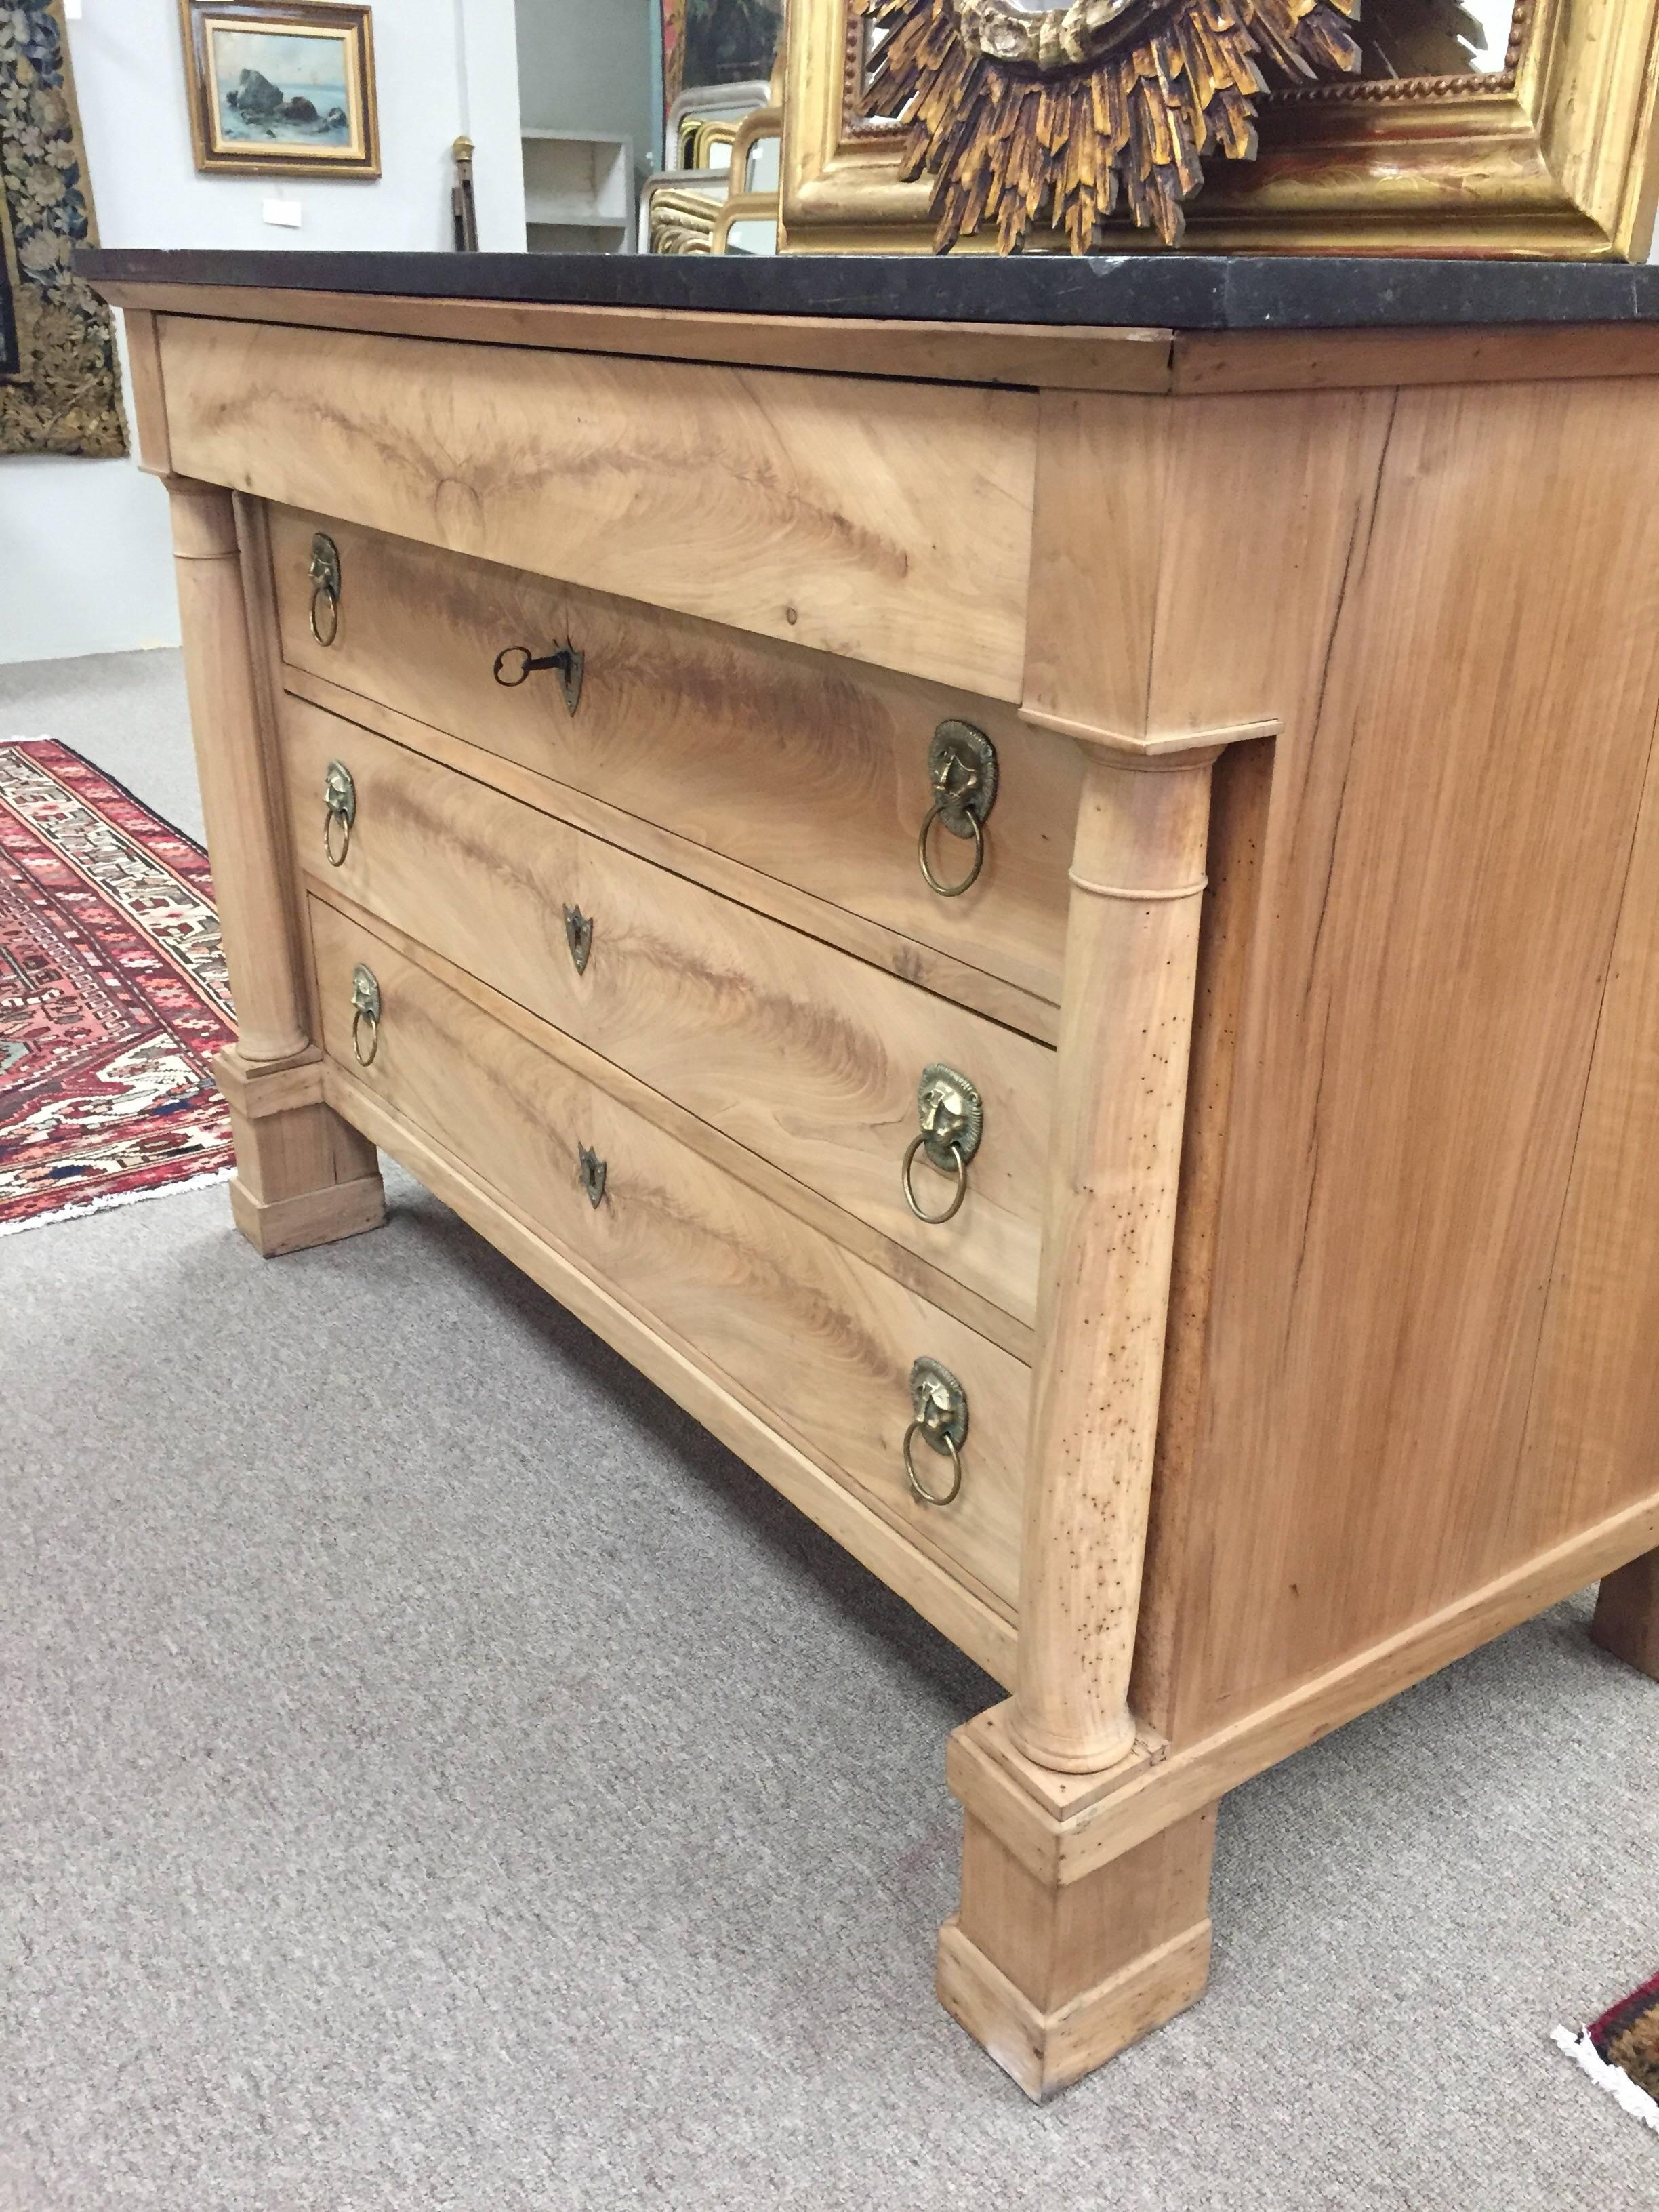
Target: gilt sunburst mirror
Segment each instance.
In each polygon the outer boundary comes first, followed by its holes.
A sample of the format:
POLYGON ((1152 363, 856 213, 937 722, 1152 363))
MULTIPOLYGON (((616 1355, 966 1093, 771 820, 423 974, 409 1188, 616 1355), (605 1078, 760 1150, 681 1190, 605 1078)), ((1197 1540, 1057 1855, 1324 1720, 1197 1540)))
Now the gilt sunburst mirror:
POLYGON ((1060 8, 1024 0, 791 0, 787 57, 782 218, 790 250, 1201 250, 1645 258, 1653 228, 1656 184, 1654 112, 1659 92, 1659 0, 1075 0, 1060 8))

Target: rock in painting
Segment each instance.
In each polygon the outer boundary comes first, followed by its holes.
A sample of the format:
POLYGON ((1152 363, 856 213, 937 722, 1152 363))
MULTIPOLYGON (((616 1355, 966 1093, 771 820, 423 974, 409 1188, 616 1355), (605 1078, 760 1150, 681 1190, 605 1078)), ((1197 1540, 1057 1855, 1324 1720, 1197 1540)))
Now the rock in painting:
POLYGON ((314 123, 318 118, 318 112, 313 102, 302 94, 296 94, 289 97, 283 104, 280 112, 284 120, 300 123, 314 123))
POLYGON ((284 96, 280 88, 257 70, 245 69, 241 73, 237 88, 227 94, 228 101, 244 117, 270 117, 283 110, 284 96))

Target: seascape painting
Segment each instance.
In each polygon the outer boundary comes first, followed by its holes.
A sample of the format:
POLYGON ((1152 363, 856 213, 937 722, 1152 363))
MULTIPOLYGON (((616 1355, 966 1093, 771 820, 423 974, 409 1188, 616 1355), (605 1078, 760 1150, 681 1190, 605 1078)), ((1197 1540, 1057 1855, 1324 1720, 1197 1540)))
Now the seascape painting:
POLYGON ((303 30, 257 31, 210 22, 207 27, 211 87, 217 136, 223 147, 256 143, 269 150, 289 145, 316 154, 331 149, 354 149, 352 56, 347 33, 303 30))
POLYGON ((320 174, 333 173, 380 173, 370 10, 361 0, 184 0, 185 57, 198 167, 320 174))

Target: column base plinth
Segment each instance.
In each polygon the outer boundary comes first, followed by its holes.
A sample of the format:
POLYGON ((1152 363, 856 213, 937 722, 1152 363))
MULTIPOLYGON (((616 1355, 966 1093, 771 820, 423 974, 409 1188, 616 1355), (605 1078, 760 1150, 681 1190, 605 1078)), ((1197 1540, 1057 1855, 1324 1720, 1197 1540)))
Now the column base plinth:
POLYGON ((960 1909, 940 1933, 936 1990, 945 2008, 1034 2100, 1049 2099, 1194 2002, 1206 1986, 1211 1948, 1208 1893, 1217 1808, 1187 1810, 1149 1835, 1136 1817, 1121 1823, 1122 1849, 1109 1840, 1110 1811, 1158 1773, 1166 1747, 1156 1740, 1138 1741, 1135 1754, 1103 1778, 1064 1778, 1030 1769, 1008 1741, 1006 1707, 995 1708, 956 1732, 951 1741, 946 1775, 965 1812, 960 1909))
POLYGON ((377 1152, 372 1143, 323 1103, 321 1056, 314 1050, 284 1063, 250 1063, 234 1050, 219 1055, 214 1072, 230 1109, 237 1164, 229 1194, 234 1224, 263 1256, 274 1257, 368 1231, 382 1224, 386 1215, 377 1152))

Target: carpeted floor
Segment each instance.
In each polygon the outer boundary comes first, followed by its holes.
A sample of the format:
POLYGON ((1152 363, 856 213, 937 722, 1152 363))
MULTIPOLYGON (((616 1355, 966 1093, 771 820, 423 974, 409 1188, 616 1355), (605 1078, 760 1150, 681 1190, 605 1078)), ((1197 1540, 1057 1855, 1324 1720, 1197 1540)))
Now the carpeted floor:
MULTIPOLYGON (((609 2207, 801 2208, 801 2212, 1087 2212, 1109 2207, 1632 2211, 1659 2201, 1659 2145, 1550 2046, 1659 1959, 1659 1692, 1587 1644, 1583 1601, 1528 1626, 1234 1795, 1221 1814, 1213 1987, 1203 2005, 1044 2112, 1035 2111, 937 2008, 930 1990, 934 1928, 953 1903, 957 1825, 940 1778, 945 1733, 993 1694, 974 1669, 435 1203, 396 1176, 385 1231, 268 1265, 236 1238, 215 1188, 5 1240, 0 1261, 0 2212, 609 2212, 609 2207)), ((185 827, 196 826, 175 658, 0 669, 0 726, 82 749, 185 827)))

